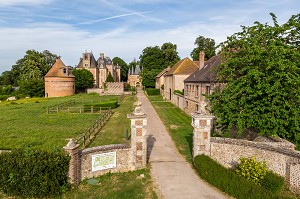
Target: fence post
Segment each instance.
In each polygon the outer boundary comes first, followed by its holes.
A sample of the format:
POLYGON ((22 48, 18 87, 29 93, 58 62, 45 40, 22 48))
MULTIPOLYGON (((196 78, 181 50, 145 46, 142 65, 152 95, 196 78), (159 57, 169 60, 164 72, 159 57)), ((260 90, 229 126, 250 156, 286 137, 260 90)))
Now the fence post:
POLYGON ((65 147, 63 147, 65 152, 70 156, 69 172, 70 182, 76 185, 78 185, 79 184, 81 180, 80 177, 80 173, 79 169, 80 165, 79 156, 79 144, 76 144, 71 138, 68 143, 65 147))
POLYGON ((138 102, 133 114, 128 114, 127 116, 131 121, 131 150, 130 154, 131 162, 131 168, 133 169, 144 168, 146 167, 147 159, 147 115, 141 111, 141 104, 142 103, 138 102))
POLYGON ((93 113, 93 106, 91 106, 91 113, 93 113))
POLYGON ((199 112, 196 112, 191 114, 192 118, 193 134, 193 158, 197 156, 197 155, 204 154, 210 156, 210 142, 211 132, 213 124, 213 120, 214 116, 208 115, 203 114, 199 112))

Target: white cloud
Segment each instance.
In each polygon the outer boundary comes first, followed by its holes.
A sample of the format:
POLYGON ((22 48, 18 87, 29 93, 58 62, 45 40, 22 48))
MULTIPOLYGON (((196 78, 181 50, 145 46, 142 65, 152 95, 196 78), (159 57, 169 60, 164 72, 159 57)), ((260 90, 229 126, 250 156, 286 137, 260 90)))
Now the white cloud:
POLYGON ((6 6, 23 5, 42 5, 47 4, 51 2, 51 0, 0 0, 0 6, 6 6))

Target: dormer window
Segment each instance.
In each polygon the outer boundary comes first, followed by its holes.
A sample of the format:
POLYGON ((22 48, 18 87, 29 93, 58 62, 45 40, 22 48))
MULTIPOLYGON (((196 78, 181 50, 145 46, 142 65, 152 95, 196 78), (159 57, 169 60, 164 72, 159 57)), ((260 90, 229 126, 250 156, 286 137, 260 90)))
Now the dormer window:
POLYGON ((67 69, 65 68, 63 68, 63 72, 64 74, 67 73, 67 69))

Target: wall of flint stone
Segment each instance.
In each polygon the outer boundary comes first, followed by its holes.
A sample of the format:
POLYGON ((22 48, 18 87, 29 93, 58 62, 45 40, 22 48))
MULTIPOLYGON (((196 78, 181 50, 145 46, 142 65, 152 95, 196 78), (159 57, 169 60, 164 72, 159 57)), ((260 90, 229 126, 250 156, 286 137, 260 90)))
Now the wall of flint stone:
POLYGON ((300 186, 300 152, 294 150, 290 144, 282 142, 283 143, 274 143, 254 142, 245 140, 241 140, 226 138, 215 138, 211 138, 211 143, 210 156, 215 160, 221 164, 228 168, 232 168, 237 164, 240 157, 244 157, 248 158, 254 156, 255 156, 258 161, 265 161, 269 169, 278 174, 285 177, 286 181, 292 186, 290 187, 299 190, 300 186))
POLYGON ((80 151, 79 153, 80 167, 81 172, 80 173, 80 179, 82 180, 87 178, 91 178, 102 175, 109 172, 113 173, 118 172, 124 172, 129 171, 131 170, 130 157, 130 146, 125 144, 115 144, 111 145, 99 146, 85 149, 80 151), (116 152, 116 167, 114 168, 97 171, 92 171, 92 155, 100 154, 104 153, 108 153, 109 152, 116 152))

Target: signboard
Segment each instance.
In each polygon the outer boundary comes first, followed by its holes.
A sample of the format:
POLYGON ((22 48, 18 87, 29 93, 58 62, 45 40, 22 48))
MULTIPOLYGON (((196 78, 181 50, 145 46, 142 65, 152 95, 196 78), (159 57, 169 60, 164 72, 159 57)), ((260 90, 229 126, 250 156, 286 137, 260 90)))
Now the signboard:
POLYGON ((97 171, 106 169, 115 168, 116 166, 116 152, 110 152, 108 153, 104 153, 100 154, 92 155, 92 171, 97 171))

